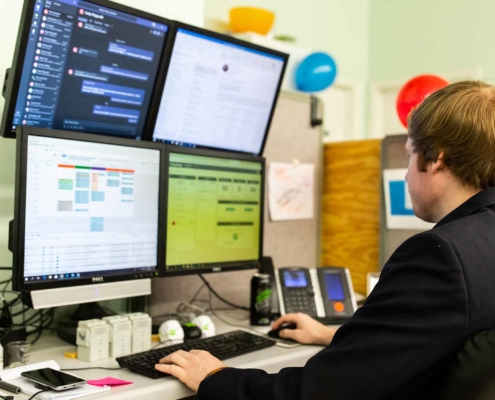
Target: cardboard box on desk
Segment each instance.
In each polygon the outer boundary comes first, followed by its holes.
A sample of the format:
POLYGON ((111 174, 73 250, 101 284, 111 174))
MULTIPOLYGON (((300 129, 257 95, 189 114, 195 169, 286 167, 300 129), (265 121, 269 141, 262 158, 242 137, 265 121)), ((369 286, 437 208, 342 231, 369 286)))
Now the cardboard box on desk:
POLYGON ((123 314, 131 321, 132 325, 132 353, 135 353, 150 350, 151 348, 152 321, 151 317, 147 313, 139 313, 123 314))
POLYGON ((79 321, 77 332, 78 359, 85 361, 91 362, 110 357, 109 355, 110 326, 104 321, 97 319, 91 319, 93 320, 79 321))
POLYGON ((118 357, 131 354, 132 350, 132 323, 126 316, 117 315, 113 316, 105 317, 102 319, 110 326, 110 357, 118 357))

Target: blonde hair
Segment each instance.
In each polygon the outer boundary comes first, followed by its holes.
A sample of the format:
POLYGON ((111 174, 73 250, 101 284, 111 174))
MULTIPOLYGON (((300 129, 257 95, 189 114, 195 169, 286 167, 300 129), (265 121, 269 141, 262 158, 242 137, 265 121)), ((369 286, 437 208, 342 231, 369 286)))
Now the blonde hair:
POLYGON ((425 171, 428 163, 437 161, 441 152, 443 152, 443 162, 449 169, 464 185, 477 189, 483 189, 495 186, 495 87, 480 81, 464 81, 449 85, 435 92, 429 96, 411 113, 408 124, 409 136, 412 141, 414 152, 418 154, 418 167, 419 171, 425 171))

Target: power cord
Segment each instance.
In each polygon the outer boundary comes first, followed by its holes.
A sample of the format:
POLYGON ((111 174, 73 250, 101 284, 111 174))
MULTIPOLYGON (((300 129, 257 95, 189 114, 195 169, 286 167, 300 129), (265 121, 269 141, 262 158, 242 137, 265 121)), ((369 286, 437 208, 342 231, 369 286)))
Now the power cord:
POLYGON ((124 368, 122 367, 115 368, 99 367, 87 367, 89 368, 84 368, 66 369, 60 369, 60 371, 73 371, 90 370, 98 369, 103 370, 120 370, 124 368))
POLYGON ((2 290, 2 297, 5 297, 5 294, 7 290, 8 285, 12 282, 12 278, 11 278, 7 280, 0 283, 4 283, 4 286, 2 290))
MULTIPOLYGON (((213 308, 212 303, 211 293, 210 291, 209 298, 209 309, 212 314, 218 319, 222 322, 232 327, 245 329, 255 333, 258 335, 269 337, 268 335, 244 325, 236 324, 229 322, 223 318, 218 315, 213 308)), ((275 340, 276 342, 276 339, 270 338, 271 340, 275 340)))
POLYGON ((194 304, 198 296, 207 284, 203 283, 193 296, 192 298, 189 302, 189 304, 194 304))
POLYGON ((27 336, 37 334, 36 338, 30 343, 33 344, 37 342, 45 329, 49 329, 54 320, 54 309, 42 310, 35 312, 26 319, 26 314, 32 309, 22 304, 22 294, 11 290, 6 290, 12 281, 12 277, 6 280, 0 281, 0 285, 4 285, 1 290, 0 307, 0 340, 2 340, 10 333, 14 326, 19 326, 32 327, 35 328, 27 333, 27 336), (12 308, 20 304, 21 304, 23 308, 15 313, 12 313, 12 308), (5 298, 7 294, 12 295, 12 294, 17 295, 11 300, 7 301, 5 298), (15 323, 13 318, 22 316, 22 323, 15 323))
MULTIPOLYGON (((247 307, 237 305, 225 299, 221 296, 212 288, 210 284, 202 275, 203 274, 199 274, 200 279, 202 280, 212 294, 218 299, 224 303, 234 308, 240 309, 242 310, 249 311, 251 310, 247 307)), ((210 307, 211 309, 211 304, 210 307)))
POLYGON ((28 400, 30 400, 34 399, 37 395, 47 391, 49 391, 52 389, 48 387, 44 387, 43 389, 33 394, 28 400))
POLYGON ((13 325, 13 319, 12 317, 10 304, 4 299, 2 299, 3 303, 3 306, 1 311, 0 312, 0 331, 2 335, 0 340, 2 340, 11 332, 13 325))

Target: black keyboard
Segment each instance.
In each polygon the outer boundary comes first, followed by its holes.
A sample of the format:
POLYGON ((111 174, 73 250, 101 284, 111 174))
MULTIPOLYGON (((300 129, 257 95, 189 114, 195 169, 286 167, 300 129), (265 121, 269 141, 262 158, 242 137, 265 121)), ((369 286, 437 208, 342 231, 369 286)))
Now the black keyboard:
POLYGON ((187 341, 183 343, 121 357, 115 359, 121 367, 127 368, 142 375, 155 379, 164 377, 169 375, 158 371, 154 367, 162 358, 176 351, 180 350, 189 351, 194 349, 201 350, 206 350, 219 359, 223 360, 266 348, 273 346, 276 342, 272 340, 243 331, 239 330, 207 338, 187 341))

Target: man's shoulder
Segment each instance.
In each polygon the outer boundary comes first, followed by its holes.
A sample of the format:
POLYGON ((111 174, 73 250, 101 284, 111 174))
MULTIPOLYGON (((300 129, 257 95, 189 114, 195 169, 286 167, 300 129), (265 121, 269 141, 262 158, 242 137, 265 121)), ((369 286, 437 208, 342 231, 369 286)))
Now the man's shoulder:
POLYGON ((416 234, 405 241, 398 247, 387 263, 394 264, 394 261, 405 262, 409 260, 451 260, 451 263, 459 264, 463 268, 476 265, 489 259, 495 259, 495 211, 486 209, 434 228, 430 230, 416 234))
POLYGON ((440 235, 450 241, 455 242, 469 240, 476 240, 481 237, 489 238, 495 241, 495 208, 482 208, 478 212, 450 222, 444 225, 433 228, 431 232, 437 235, 440 235))
POLYGON ((410 245, 416 243, 433 240, 444 240, 451 242, 464 241, 468 235, 471 239, 482 236, 485 237, 491 237, 495 242, 495 209, 485 208, 476 213, 463 217, 440 226, 435 227, 430 230, 419 233, 406 240, 404 244, 410 245))

